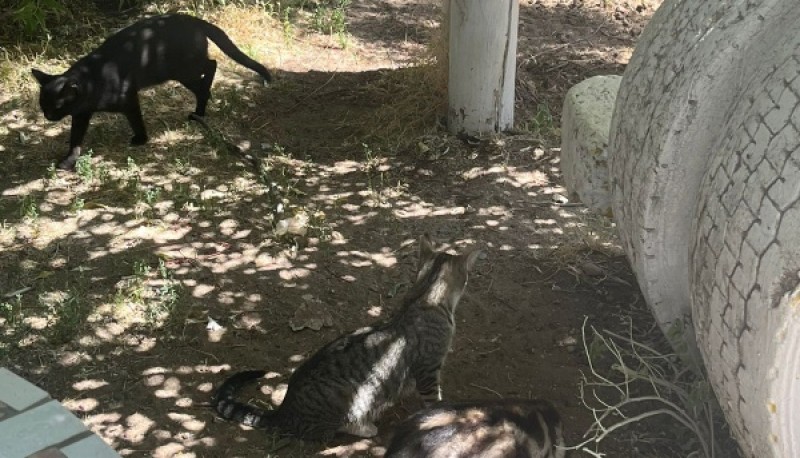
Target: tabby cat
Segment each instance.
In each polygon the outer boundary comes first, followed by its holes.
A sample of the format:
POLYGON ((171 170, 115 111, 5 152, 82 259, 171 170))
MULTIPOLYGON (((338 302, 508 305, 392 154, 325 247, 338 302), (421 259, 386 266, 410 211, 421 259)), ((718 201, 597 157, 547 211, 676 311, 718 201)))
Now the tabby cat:
POLYGON ((96 112, 120 112, 125 115, 133 131, 132 145, 143 145, 148 139, 138 97, 139 90, 171 80, 176 80, 195 94, 196 108, 190 119, 204 116, 217 63, 208 56, 208 39, 212 40, 222 51, 238 63, 260 74, 268 83, 272 77, 265 67, 244 54, 221 29, 201 19, 183 14, 169 14, 141 20, 115 33, 96 49, 76 62, 62 75, 50 75, 36 69, 31 70, 40 85, 40 105, 45 117, 51 121, 58 121, 71 114, 72 120, 68 154, 57 164, 60 169, 72 170, 81 150, 81 146, 92 116, 96 112))
POLYGON ((560 415, 549 402, 538 400, 502 400, 498 401, 478 401, 458 403, 439 403, 414 415, 399 425, 383 458, 564 458, 565 454, 560 415))
POLYGON ((264 375, 264 371, 247 371, 234 375, 224 382, 215 394, 212 404, 220 416, 252 426, 274 428, 285 434, 307 440, 326 442, 339 431, 362 437, 371 437, 378 433, 373 421, 386 407, 417 389, 426 405, 435 400, 441 400, 440 372, 451 344, 455 329, 454 313, 467 284, 468 273, 480 252, 474 249, 457 256, 435 250, 433 242, 426 233, 420 240, 417 279, 404 299, 401 309, 385 323, 361 329, 342 336, 327 344, 296 369, 289 379, 287 392, 283 402, 276 410, 266 411, 235 401, 233 397, 242 385, 264 375))

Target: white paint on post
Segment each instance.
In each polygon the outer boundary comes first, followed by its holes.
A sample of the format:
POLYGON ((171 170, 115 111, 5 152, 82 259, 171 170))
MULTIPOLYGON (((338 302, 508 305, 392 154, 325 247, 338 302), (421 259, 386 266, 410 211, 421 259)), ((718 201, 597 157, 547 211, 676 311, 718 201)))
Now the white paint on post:
POLYGON ((515 95, 514 91, 519 10, 518 0, 449 0, 449 55, 448 124, 451 132, 474 134, 497 132, 511 128, 513 124, 515 95))

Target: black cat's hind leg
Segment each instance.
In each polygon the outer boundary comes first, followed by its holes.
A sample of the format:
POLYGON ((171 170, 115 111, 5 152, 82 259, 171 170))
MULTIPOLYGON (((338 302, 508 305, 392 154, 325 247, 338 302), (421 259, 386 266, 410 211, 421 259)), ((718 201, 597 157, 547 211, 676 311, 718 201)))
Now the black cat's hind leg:
POLYGON ((130 144, 136 146, 145 144, 148 140, 148 138, 137 94, 134 93, 127 98, 127 103, 124 109, 124 113, 132 129, 134 135, 131 139, 130 144))
POLYGON ((208 59, 203 65, 202 73, 198 76, 191 78, 183 78, 178 81, 186 87, 186 88, 193 92, 196 98, 196 106, 195 110, 189 117, 190 120, 198 120, 205 116, 206 107, 211 94, 211 88, 216 71, 217 65, 216 61, 212 59, 208 59))

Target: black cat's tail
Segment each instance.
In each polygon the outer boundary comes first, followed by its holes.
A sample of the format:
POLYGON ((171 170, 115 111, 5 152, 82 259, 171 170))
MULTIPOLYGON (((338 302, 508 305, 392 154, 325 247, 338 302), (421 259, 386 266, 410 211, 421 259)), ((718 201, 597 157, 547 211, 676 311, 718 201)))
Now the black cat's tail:
POLYGON ((196 19, 202 22, 204 31, 208 39, 212 41, 228 56, 238 63, 254 71, 260 75, 269 83, 273 80, 270 73, 265 67, 248 56, 238 48, 224 31, 215 25, 199 19, 196 19))
POLYGON ((248 426, 266 428, 278 426, 276 411, 264 410, 235 400, 234 398, 239 389, 248 383, 264 376, 266 372, 262 370, 252 370, 237 373, 228 378, 217 390, 212 399, 211 404, 218 414, 223 418, 227 420, 232 420, 248 426))

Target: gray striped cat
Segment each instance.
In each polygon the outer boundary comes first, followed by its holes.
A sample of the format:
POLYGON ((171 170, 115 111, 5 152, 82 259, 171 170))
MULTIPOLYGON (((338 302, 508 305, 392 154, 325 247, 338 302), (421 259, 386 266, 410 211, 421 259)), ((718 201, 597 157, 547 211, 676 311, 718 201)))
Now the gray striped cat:
POLYGON ((498 401, 477 401, 458 403, 440 403, 416 413, 397 427, 384 458, 565 458, 565 453, 560 416, 551 403, 540 400, 502 400, 498 401))
POLYGON ((339 431, 367 438, 378 434, 373 422, 384 409, 416 389, 426 404, 441 399, 440 372, 451 344, 455 329, 454 313, 467 284, 468 274, 480 252, 473 249, 458 256, 436 251, 432 240, 426 233, 420 240, 417 279, 405 297, 401 309, 385 323, 360 329, 340 337, 324 346, 294 371, 289 380, 287 392, 283 402, 276 410, 263 410, 234 400, 235 394, 242 385, 263 376, 265 372, 260 370, 241 372, 227 379, 215 393, 212 404, 220 416, 251 426, 273 428, 285 434, 307 440, 328 441, 339 431))

